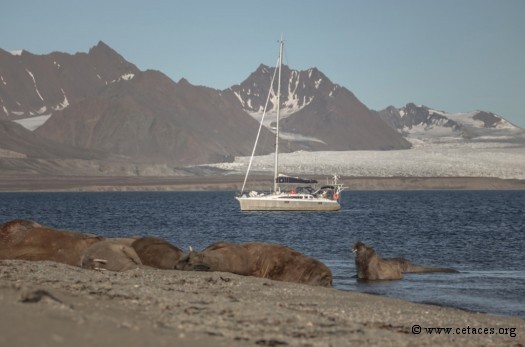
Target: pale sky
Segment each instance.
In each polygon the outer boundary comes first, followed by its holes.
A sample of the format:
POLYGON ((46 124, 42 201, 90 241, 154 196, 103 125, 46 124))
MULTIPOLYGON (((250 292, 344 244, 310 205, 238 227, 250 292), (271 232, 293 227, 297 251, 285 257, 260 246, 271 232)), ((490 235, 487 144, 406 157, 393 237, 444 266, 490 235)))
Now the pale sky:
POLYGON ((449 112, 465 112, 477 109, 497 113, 520 127, 525 127, 525 0, 519 0, 294 0, 265 1, 245 0, 174 0, 168 1, 104 0, 0 0, 0 48, 9 51, 23 49, 35 54, 46 54, 56 50, 69 53, 86 52, 102 40, 141 70, 150 69, 160 70, 176 81, 184 77, 194 84, 223 89, 242 82, 262 63, 273 66, 277 57, 277 41, 283 34, 286 46, 285 63, 293 69, 301 70, 316 67, 332 81, 349 89, 370 109, 380 110, 390 105, 400 107, 410 102, 449 112))

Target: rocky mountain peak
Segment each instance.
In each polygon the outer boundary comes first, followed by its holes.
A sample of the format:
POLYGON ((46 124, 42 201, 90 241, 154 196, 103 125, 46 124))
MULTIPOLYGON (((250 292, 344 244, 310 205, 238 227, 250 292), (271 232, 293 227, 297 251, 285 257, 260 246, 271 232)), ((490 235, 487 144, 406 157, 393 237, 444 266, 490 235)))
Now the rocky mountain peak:
MULTIPOLYGON (((301 71, 291 69, 283 64, 281 76, 281 96, 280 100, 281 118, 281 135, 293 149, 312 150, 384 149, 393 149, 407 148, 411 145, 397 133, 387 126, 378 116, 359 101, 350 91, 334 83, 315 67, 301 71)), ((245 81, 230 88, 233 93, 243 108, 256 119, 261 119, 269 90, 271 90, 264 125, 271 130, 275 125, 277 102, 277 85, 276 68, 271 67, 261 64, 245 81)))
POLYGON ((380 117, 390 126, 406 136, 411 137, 419 137, 423 136, 428 138, 445 137, 449 138, 453 137, 470 139, 478 136, 495 135, 494 130, 499 136, 502 132, 509 131, 509 135, 520 131, 520 129, 494 113, 476 110, 476 111, 457 113, 450 113, 443 111, 433 109, 423 105, 417 105, 413 103, 409 103, 399 109, 391 106, 379 112, 380 117))
MULTIPOLYGON (((335 85, 323 74, 316 68, 312 68, 302 71, 294 70, 290 69, 287 65, 283 65, 281 75, 281 111, 285 114, 291 114, 297 112, 310 103, 317 97, 328 95, 340 86, 335 85)), ((271 89, 268 111, 273 113, 276 109, 277 97, 277 77, 275 72, 276 68, 261 64, 247 79, 240 84, 231 87, 230 89, 235 94, 245 110, 250 113, 262 113, 270 90, 271 89), (274 80, 272 86, 272 77, 274 80)))
POLYGON ((94 54, 98 52, 111 52, 117 54, 113 49, 104 42, 103 41, 99 41, 98 43, 89 50, 88 54, 94 54))

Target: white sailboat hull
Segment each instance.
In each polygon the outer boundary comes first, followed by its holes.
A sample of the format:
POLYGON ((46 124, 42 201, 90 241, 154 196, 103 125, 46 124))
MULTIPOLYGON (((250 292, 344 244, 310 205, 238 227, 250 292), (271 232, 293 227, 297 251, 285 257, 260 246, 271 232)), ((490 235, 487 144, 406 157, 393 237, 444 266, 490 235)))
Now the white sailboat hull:
POLYGON ((244 197, 236 197, 240 204, 241 211, 337 211, 341 208, 338 201, 325 198, 292 197, 284 195, 266 195, 268 196, 244 197))

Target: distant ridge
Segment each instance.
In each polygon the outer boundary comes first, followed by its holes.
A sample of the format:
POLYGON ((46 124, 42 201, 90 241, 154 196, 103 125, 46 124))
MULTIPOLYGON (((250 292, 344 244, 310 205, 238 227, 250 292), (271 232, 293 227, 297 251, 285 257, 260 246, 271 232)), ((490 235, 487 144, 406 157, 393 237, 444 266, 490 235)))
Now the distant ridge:
MULTIPOLYGON (((99 151, 135 162, 162 162, 177 165, 195 164, 231 160, 234 156, 249 154, 253 140, 249 130, 257 128, 257 123, 243 111, 236 101, 214 89, 194 86, 183 79, 177 84, 160 72, 152 71, 142 72, 103 42, 100 42, 87 53, 68 54, 55 52, 47 55, 34 55, 25 51, 19 56, 0 50, 0 66, 3 72, 0 87, 0 119, 15 120, 21 123, 31 122, 36 135, 64 145, 99 151), (35 124, 39 120, 45 125, 35 124)), ((56 152, 56 159, 67 159, 63 152, 56 152)))
MULTIPOLYGON (((161 72, 152 70, 142 71, 101 40, 86 53, 69 54, 57 52, 38 56, 24 50, 10 52, 0 49, 0 170, 9 167, 10 172, 77 174, 81 173, 141 175, 145 166, 155 167, 156 174, 171 174, 186 166, 233 161, 235 157, 250 155, 273 74, 275 69, 262 64, 241 83, 222 90, 193 85, 185 79, 175 82, 161 72)), ((497 115, 482 110, 458 115, 411 104, 400 108, 390 107, 378 112, 368 109, 351 91, 334 83, 316 68, 300 71, 284 66, 282 80, 282 99, 281 148, 283 152, 298 151, 397 150, 411 148, 411 138, 432 138, 438 136, 452 136, 463 139, 506 134, 523 131, 497 115)), ((258 154, 268 154, 273 152, 276 95, 272 95, 258 154)))
POLYGON ((451 113, 435 110, 426 106, 410 103, 398 109, 391 106, 379 112, 380 117, 391 127, 407 137, 422 137, 426 138, 445 137, 453 137, 465 139, 471 139, 486 136, 511 137, 522 134, 523 130, 509 122, 500 116, 490 112, 482 111, 474 111, 462 113, 451 113))
POLYGON ((139 72, 135 65, 125 61, 123 57, 101 41, 87 53, 77 53, 73 55, 58 52, 54 52, 46 55, 34 55, 24 50, 20 55, 15 55, 0 49, 0 63, 2 79, 0 85, 1 106, 0 111, 0 118, 13 120, 41 115, 51 114, 55 111, 61 110, 87 97, 96 95, 109 84, 113 83, 124 76, 131 76, 139 72))

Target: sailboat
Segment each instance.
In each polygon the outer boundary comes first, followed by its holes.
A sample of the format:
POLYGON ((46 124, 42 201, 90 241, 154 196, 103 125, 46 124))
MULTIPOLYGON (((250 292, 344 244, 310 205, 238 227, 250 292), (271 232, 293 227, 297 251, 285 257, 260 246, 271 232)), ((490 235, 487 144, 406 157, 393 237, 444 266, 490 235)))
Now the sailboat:
POLYGON ((257 145, 257 143, 272 90, 273 84, 273 78, 270 89, 250 160, 244 181, 241 191, 236 198, 239 202, 241 211, 337 211, 341 209, 340 200, 344 186, 338 182, 339 176, 334 175, 330 184, 323 185, 318 189, 311 184, 318 184, 317 180, 289 176, 279 173, 279 124, 280 112, 281 78, 282 60, 284 43, 282 39, 279 42, 278 75, 276 115, 275 140, 275 155, 273 185, 273 190, 269 193, 261 193, 254 191, 247 193, 244 191, 257 145))

